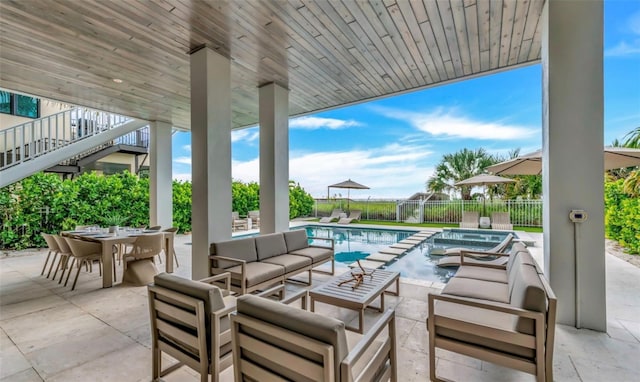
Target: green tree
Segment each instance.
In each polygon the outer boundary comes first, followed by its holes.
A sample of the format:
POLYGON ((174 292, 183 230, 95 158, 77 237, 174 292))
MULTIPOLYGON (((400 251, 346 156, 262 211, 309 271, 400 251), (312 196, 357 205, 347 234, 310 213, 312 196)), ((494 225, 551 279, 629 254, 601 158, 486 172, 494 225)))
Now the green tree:
POLYGON ((640 148, 640 127, 636 127, 636 128, 627 134, 625 136, 624 147, 633 148, 640 148))
POLYGON ((453 154, 445 154, 439 163, 436 167, 435 174, 429 178, 426 184, 428 190, 435 192, 442 192, 460 188, 462 199, 467 200, 471 200, 471 187, 466 186, 462 187, 457 187, 453 185, 460 181, 482 173, 485 168, 495 163, 495 158, 490 155, 483 149, 472 150, 465 148, 453 154))
POLYGON ((289 216, 291 220, 296 217, 305 216, 309 216, 313 210, 313 208, 315 201, 312 196, 308 193, 297 183, 293 181, 289 181, 289 197, 290 205, 289 207, 290 211, 289 216))

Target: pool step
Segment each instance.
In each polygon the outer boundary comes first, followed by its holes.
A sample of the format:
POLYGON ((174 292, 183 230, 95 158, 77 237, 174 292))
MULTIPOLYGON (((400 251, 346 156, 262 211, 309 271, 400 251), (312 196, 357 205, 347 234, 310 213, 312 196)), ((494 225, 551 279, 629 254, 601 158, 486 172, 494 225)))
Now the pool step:
MULTIPOLYGON (((366 269, 376 269, 380 268, 386 264, 384 262, 368 260, 360 260, 360 264, 366 269)), ((359 262, 354 262, 349 265, 350 268, 359 268, 358 263, 359 262)))
POLYGON ((423 242, 425 240, 416 238, 412 239, 413 238, 408 238, 406 239, 402 240, 398 243, 401 244, 410 244, 417 245, 423 242))
POLYGON ((425 238, 429 238, 435 234, 431 233, 417 233, 415 234, 414 234, 410 237, 425 238))
POLYGON ((412 249, 417 244, 409 244, 401 243, 397 243, 390 246, 391 248, 406 249, 412 249))
POLYGON ((376 261, 389 262, 393 260, 399 256, 396 255, 379 253, 375 253, 366 257, 367 260, 376 261))
POLYGON ((400 255, 404 254, 407 250, 406 249, 398 248, 389 248, 391 247, 380 250, 379 251, 380 253, 396 255, 400 255))

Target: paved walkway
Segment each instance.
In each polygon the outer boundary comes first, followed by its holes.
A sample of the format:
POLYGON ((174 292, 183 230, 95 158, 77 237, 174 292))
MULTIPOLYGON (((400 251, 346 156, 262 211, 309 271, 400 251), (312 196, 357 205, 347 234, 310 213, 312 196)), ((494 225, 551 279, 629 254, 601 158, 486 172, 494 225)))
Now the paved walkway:
MULTIPOLYGON (((101 282, 97 274, 81 273, 77 289, 73 291, 39 275, 46 253, 39 252, 0 259, 0 381, 149 381, 151 373, 151 357, 146 288, 119 284, 110 289, 100 289, 101 282)), ((639 381, 640 370, 640 269, 607 254, 608 334, 558 325, 554 362, 555 380, 562 381, 639 381)), ((397 340, 399 360, 399 381, 428 381, 428 351, 425 318, 427 314, 427 293, 439 291, 428 283, 410 283, 405 280, 401 285, 400 297, 387 296, 386 302, 389 307, 395 307, 397 315, 397 340)), ((459 381, 534 381, 532 376, 445 351, 438 351, 438 372, 440 376, 459 381)), ((191 249, 189 236, 179 236, 176 241, 180 266, 176 273, 189 278, 191 249)), ((321 312, 354 324, 358 313, 318 304, 321 312)), ((163 379, 167 381, 198 381, 197 374, 185 367, 163 379)), ((375 311, 366 311, 365 331, 379 315, 375 311)), ((327 280, 326 276, 314 273, 314 285, 327 280)), ((232 381, 232 368, 222 374, 223 380, 232 381)), ((539 246, 532 251, 540 254, 539 246)))

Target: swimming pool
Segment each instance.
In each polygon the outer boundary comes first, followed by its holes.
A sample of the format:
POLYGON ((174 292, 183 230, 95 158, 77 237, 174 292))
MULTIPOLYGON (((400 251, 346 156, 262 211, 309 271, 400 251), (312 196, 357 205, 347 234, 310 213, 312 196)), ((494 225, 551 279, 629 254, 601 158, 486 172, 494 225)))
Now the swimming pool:
MULTIPOLYGON (((433 248, 464 247, 481 250, 485 250, 501 242, 510 232, 454 229, 445 229, 406 252, 395 260, 387 263, 383 269, 400 272, 401 277, 421 280, 442 282, 446 283, 455 273, 458 268, 442 268, 435 266, 441 256, 431 256, 430 252, 433 248)), ((375 253, 416 233, 416 230, 402 230, 369 228, 365 229, 349 227, 310 225, 299 228, 306 229, 308 236, 313 237, 333 238, 335 242, 335 261, 345 266, 375 253)), ((318 245, 325 245, 323 241, 318 241, 318 245)))

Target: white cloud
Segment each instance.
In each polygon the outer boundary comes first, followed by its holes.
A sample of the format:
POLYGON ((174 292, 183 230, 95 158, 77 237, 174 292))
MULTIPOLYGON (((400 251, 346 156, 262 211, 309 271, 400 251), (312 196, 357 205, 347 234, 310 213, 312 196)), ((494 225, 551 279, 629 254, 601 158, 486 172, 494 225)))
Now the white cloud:
POLYGON ((361 126, 362 124, 354 120, 345 120, 330 118, 312 117, 308 116, 293 119, 289 121, 289 128, 297 128, 311 130, 324 128, 332 130, 341 129, 351 127, 361 126))
POLYGON ((191 145, 189 144, 185 144, 187 145, 183 145, 182 148, 184 150, 188 152, 191 152, 191 145))
POLYGON ((630 43, 623 41, 620 42, 612 48, 605 50, 605 56, 616 56, 618 57, 623 56, 627 56, 631 55, 640 54, 640 38, 630 43))
POLYGON ((191 165, 192 161, 192 157, 182 156, 180 157, 178 157, 173 160, 176 163, 182 164, 191 165))
POLYGON ((455 109, 451 109, 439 108, 433 111, 425 113, 409 112, 384 108, 376 108, 375 110, 388 117, 407 121, 417 129, 438 137, 447 137, 468 139, 491 140, 512 140, 526 138, 538 133, 536 129, 523 126, 508 124, 498 121, 492 121, 488 122, 475 120, 461 114, 455 109))
MULTIPOLYGON (((395 143, 379 148, 338 152, 292 152, 290 158, 290 171, 289 178, 298 182, 314 197, 326 197, 327 186, 350 178, 358 182, 369 186, 371 190, 351 190, 351 197, 356 198, 405 198, 411 196, 406 193, 423 192, 426 179, 433 173, 433 168, 424 164, 432 153, 425 145, 402 145, 395 143)), ((245 162, 234 161, 232 173, 234 179, 246 182, 259 180, 259 160, 256 158, 245 162)), ((331 189, 331 195, 340 194, 346 197, 347 190, 331 189)))
POLYGON ((233 130, 231 134, 231 138, 232 142, 243 141, 252 142, 259 138, 259 131, 257 127, 249 128, 238 130, 233 130))

